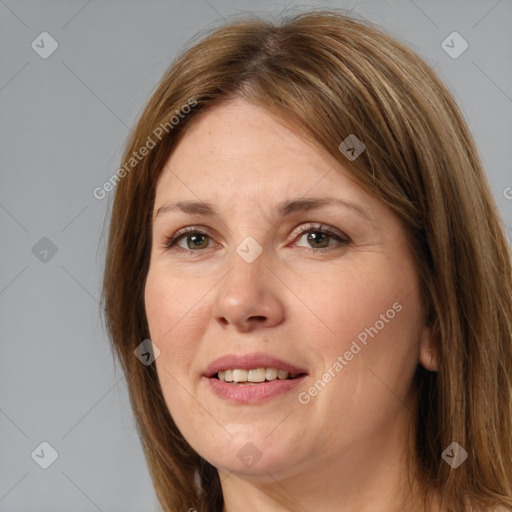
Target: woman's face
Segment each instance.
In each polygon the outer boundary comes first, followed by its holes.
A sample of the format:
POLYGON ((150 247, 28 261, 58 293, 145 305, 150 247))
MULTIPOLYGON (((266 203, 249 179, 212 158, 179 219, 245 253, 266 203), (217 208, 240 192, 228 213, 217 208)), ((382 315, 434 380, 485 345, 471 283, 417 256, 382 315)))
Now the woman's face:
POLYGON ((430 333, 423 323, 418 276, 399 220, 384 203, 368 194, 347 177, 343 166, 260 108, 238 99, 206 111, 176 146, 157 183, 153 223, 153 243, 145 293, 145 303, 151 339, 161 352, 155 363, 165 400, 174 421, 192 447, 218 469, 260 478, 289 475, 350 460, 353 465, 365 463, 383 451, 398 454, 413 401, 412 377, 430 333))

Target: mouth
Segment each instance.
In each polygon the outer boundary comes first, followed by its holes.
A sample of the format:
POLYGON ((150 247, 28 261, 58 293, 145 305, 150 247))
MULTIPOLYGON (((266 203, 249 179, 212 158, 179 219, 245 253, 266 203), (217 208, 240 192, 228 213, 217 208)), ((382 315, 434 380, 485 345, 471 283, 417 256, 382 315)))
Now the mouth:
POLYGON ((252 385, 279 380, 293 380, 306 375, 304 372, 294 373, 290 373, 285 370, 273 367, 261 367, 247 370, 238 368, 221 370, 212 376, 222 382, 229 383, 235 385, 252 385))
POLYGON ((244 355, 226 355, 214 361, 205 371, 203 375, 210 388, 217 397, 232 403, 253 404, 264 402, 280 395, 284 396, 295 388, 305 379, 308 374, 306 370, 290 363, 264 354, 248 354, 244 355))

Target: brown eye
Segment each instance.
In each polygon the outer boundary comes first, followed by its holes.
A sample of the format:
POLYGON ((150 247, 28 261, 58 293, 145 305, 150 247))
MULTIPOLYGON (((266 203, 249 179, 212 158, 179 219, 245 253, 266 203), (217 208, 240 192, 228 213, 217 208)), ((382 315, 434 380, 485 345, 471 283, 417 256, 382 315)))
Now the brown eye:
MULTIPOLYGON (((299 241, 305 237, 306 243, 309 244, 309 248, 316 249, 323 249, 337 245, 345 245, 348 243, 348 239, 343 237, 336 233, 328 229, 322 228, 322 226, 316 227, 306 226, 307 229, 303 230, 298 236, 299 241)), ((302 247, 307 247, 306 245, 293 244, 302 247)))
POLYGON ((185 232, 179 233, 172 237, 167 241, 166 246, 169 249, 175 248, 177 246, 182 249, 186 250, 190 250, 194 251, 198 249, 203 249, 207 248, 210 240, 209 235, 203 232, 196 230, 185 232), (185 241, 185 246, 182 245, 182 241, 185 241))
POLYGON ((321 232, 309 232, 307 235, 307 242, 314 247, 320 248, 327 247, 330 238, 331 238, 328 234, 321 232))
POLYGON ((189 234, 184 237, 187 243, 187 249, 200 249, 208 246, 208 240, 207 235, 200 233, 196 233, 194 234, 189 234))

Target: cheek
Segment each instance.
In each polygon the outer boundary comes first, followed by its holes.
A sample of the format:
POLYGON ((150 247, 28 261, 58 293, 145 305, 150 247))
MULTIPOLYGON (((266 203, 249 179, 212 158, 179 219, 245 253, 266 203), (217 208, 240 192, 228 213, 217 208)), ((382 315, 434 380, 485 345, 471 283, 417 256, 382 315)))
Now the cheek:
POLYGON ((184 371, 189 367, 191 356, 195 350, 196 344, 201 338, 205 323, 204 318, 206 313, 202 299, 205 292, 197 287, 192 286, 190 282, 170 277, 169 273, 150 269, 146 282, 145 293, 145 306, 151 340, 156 344, 161 351, 162 358, 158 358, 157 363, 164 363, 166 367, 172 368, 179 367, 184 371))
POLYGON ((188 436, 195 431, 195 424, 190 426, 189 421, 192 409, 196 418, 201 418, 201 411, 194 409, 195 405, 191 401, 189 392, 195 393, 189 380, 192 373, 197 370, 192 365, 198 349, 198 342, 203 336, 205 310, 201 300, 205 292, 182 280, 171 277, 164 271, 150 270, 146 281, 145 294, 145 305, 151 340, 160 350, 160 355, 155 361, 157 373, 168 410, 179 428, 189 441, 188 436))
POLYGON ((397 273, 381 265, 379 272, 352 273, 337 281, 341 285, 331 288, 314 303, 322 321, 317 324, 329 334, 313 338, 314 331, 310 330, 309 350, 316 352, 322 362, 322 366, 310 381, 302 400, 311 400, 307 406, 311 417, 322 418, 326 443, 337 443, 340 437, 339 418, 350 418, 345 431, 348 440, 356 429, 361 436, 371 436, 403 412, 406 399, 411 388, 413 374, 417 365, 421 324, 419 293, 412 274, 408 279, 404 274, 399 280, 397 273), (323 323, 329 327, 329 332, 324 328, 323 323))
MULTIPOLYGON (((346 271, 338 271, 322 277, 307 277, 301 282, 297 280, 295 289, 297 296, 301 297, 306 305, 311 305, 310 312, 314 312, 315 320, 314 324, 306 327, 309 331, 308 344, 321 355, 325 365, 331 364, 336 357, 350 348, 353 341, 357 341, 361 347, 369 347, 371 342, 379 340, 379 344, 373 343, 377 350, 399 350, 407 345, 409 340, 418 332, 419 314, 419 305, 418 290, 413 269, 406 264, 399 266, 387 261, 378 261, 377 264, 347 265, 346 271)), ((363 359, 359 356, 353 359, 363 359)))
POLYGON ((421 312, 419 291, 413 277, 399 280, 395 274, 390 272, 371 275, 368 279, 359 279, 346 282, 354 285, 349 293, 342 291, 330 294, 331 302, 324 297, 324 304, 335 304, 336 308, 330 307, 324 318, 336 335, 320 340, 321 344, 314 348, 321 353, 326 372, 329 368, 335 375, 324 398, 331 408, 329 413, 335 416, 350 410, 357 416, 357 411, 363 412, 362 417, 375 411, 383 413, 389 398, 406 396, 410 389, 413 374, 418 362, 421 331, 421 312))

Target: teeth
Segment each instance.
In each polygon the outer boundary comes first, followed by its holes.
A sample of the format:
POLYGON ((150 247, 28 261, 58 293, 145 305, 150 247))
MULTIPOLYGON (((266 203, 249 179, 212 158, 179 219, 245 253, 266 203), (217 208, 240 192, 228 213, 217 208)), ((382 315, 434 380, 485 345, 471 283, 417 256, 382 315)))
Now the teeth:
POLYGON ((266 372, 265 368, 260 368, 256 369, 252 369, 248 371, 247 381, 251 382, 264 382, 266 378, 266 372))
POLYGON ((266 371, 266 380, 274 380, 277 378, 278 374, 278 370, 274 368, 267 368, 266 371))
POLYGON ((283 380, 287 379, 289 374, 286 371, 282 370, 278 370, 278 374, 277 375, 278 379, 283 380))
POLYGON ((248 378, 248 372, 247 370, 239 369, 234 369, 233 372, 233 380, 235 383, 242 382, 247 382, 248 378))
POLYGON ((260 383, 266 381, 272 381, 277 379, 284 380, 297 377, 300 374, 290 374, 285 370, 274 368, 262 368, 257 368, 248 370, 240 369, 228 369, 219 371, 217 375, 219 380, 225 382, 244 383, 248 382, 253 383, 260 383))

